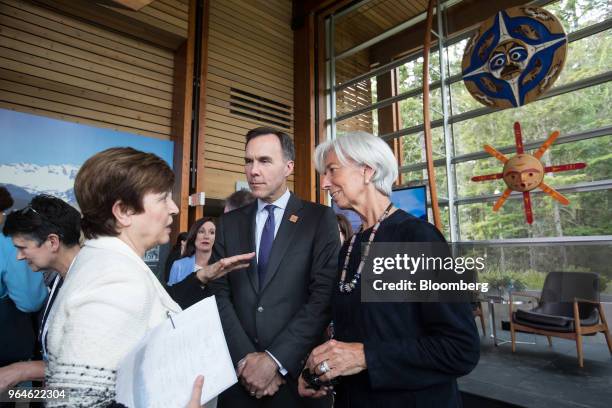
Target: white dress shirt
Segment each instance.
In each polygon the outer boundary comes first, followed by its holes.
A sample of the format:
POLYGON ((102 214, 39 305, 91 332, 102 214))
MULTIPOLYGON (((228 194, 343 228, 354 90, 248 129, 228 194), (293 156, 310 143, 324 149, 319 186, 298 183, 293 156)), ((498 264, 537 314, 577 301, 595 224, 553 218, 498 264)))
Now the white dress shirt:
POLYGON ((278 231, 287 205, 290 197, 289 189, 287 189, 284 194, 272 203, 268 203, 260 199, 257 199, 258 205, 256 217, 256 255, 258 260, 261 237, 268 216, 268 211, 264 208, 270 204, 277 206, 274 210, 275 226, 274 236, 275 238, 278 231))

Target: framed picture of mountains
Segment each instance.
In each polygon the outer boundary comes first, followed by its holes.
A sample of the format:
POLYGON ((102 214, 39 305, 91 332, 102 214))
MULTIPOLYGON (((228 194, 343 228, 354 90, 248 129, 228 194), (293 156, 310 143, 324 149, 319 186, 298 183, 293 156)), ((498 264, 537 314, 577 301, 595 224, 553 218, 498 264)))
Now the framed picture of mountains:
MULTIPOLYGON (((91 156, 110 147, 128 146, 158 155, 172 167, 173 153, 173 142, 117 131, 8 110, 0 109, 0 184, 7 188, 15 201, 14 208, 24 208, 34 196, 40 194, 48 194, 61 198, 78 209, 73 189, 74 180, 81 165, 91 156)), ((157 266, 166 249, 157 247, 146 253, 146 261, 158 276, 157 266)))
POLYGON ((7 187, 15 201, 14 208, 23 208, 35 195, 44 193, 59 197, 78 208, 73 191, 74 180, 81 165, 91 156, 110 147, 128 146, 158 155, 172 167, 173 151, 173 142, 117 131, 8 110, 0 109, 0 185, 7 187))

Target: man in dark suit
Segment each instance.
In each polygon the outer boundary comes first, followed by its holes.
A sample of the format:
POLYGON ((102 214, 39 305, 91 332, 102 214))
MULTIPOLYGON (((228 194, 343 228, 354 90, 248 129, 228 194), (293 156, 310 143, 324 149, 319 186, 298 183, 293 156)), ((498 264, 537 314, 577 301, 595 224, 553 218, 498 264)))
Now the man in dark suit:
MULTIPOLYGON (((245 173, 253 194, 258 199, 249 205, 224 214, 218 221, 215 243, 209 266, 192 275, 183 286, 189 285, 189 281, 208 284, 203 293, 216 295, 223 327, 230 352, 241 381, 222 394, 219 401, 220 407, 272 407, 331 406, 330 399, 314 400, 300 398, 297 392, 297 380, 309 351, 322 342, 324 330, 330 320, 330 301, 337 271, 337 257, 339 246, 338 226, 333 211, 328 207, 300 200, 287 189, 287 180, 294 168, 294 146, 289 136, 272 128, 257 128, 248 132, 245 153, 245 173), (239 255, 253 252, 257 254, 247 268, 237 270, 215 280, 209 279, 223 273, 223 263, 235 262, 239 255)), ((193 303, 177 300, 184 307, 193 303)))

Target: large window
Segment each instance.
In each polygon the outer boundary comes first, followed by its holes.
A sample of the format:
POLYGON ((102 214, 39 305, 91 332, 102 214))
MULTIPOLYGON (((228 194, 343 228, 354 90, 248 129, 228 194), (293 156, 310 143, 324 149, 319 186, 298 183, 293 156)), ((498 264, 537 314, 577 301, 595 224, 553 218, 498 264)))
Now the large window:
MULTIPOLYGON (((443 50, 432 49, 430 61, 430 90, 433 146, 437 185, 446 237, 456 241, 559 237, 612 236, 612 114, 612 4, 607 0, 531 1, 559 17, 569 35, 568 57, 563 72, 553 87, 537 101, 516 109, 492 110, 480 104, 467 92, 461 77, 461 61, 467 40, 474 31, 457 34, 439 33, 443 50), (473 175, 501 172, 502 165, 483 151, 485 142, 508 154, 514 154, 513 123, 518 120, 522 125, 524 141, 528 150, 536 149, 553 130, 560 130, 561 136, 542 158, 546 165, 586 161, 587 169, 546 175, 545 182, 565 195, 571 202, 569 206, 560 205, 545 194, 532 194, 535 222, 531 225, 525 224, 521 196, 513 195, 497 214, 492 212, 492 206, 505 187, 503 181, 476 183, 469 181, 473 175)), ((398 6, 394 15, 396 19, 404 12, 403 19, 381 30, 381 22, 373 24, 373 16, 381 16, 392 2, 384 0, 363 1, 331 18, 328 25, 328 47, 336 51, 328 54, 329 133, 332 137, 354 130, 366 130, 387 140, 399 139, 401 184, 421 184, 427 181, 424 148, 421 86, 422 88, 423 51, 409 52, 389 60, 381 60, 399 33, 422 22, 425 18, 422 10, 407 11, 398 6), (399 113, 399 119, 390 124, 391 109, 399 113)), ((460 0, 446 0, 434 20, 447 27, 447 13, 461 6, 460 0)))

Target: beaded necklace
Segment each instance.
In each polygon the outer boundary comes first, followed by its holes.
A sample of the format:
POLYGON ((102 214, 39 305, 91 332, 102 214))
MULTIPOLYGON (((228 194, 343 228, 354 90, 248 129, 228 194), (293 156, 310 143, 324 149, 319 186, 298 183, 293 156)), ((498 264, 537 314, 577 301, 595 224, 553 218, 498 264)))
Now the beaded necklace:
POLYGON ((351 240, 346 254, 339 284, 339 291, 342 293, 349 293, 353 291, 359 282, 362 270, 369 254, 370 246, 381 223, 388 215, 393 206, 391 202, 374 226, 370 235, 356 273, 348 284, 346 280, 347 269, 350 257, 356 237, 359 234, 363 231, 363 223, 358 233, 354 235, 351 240))

